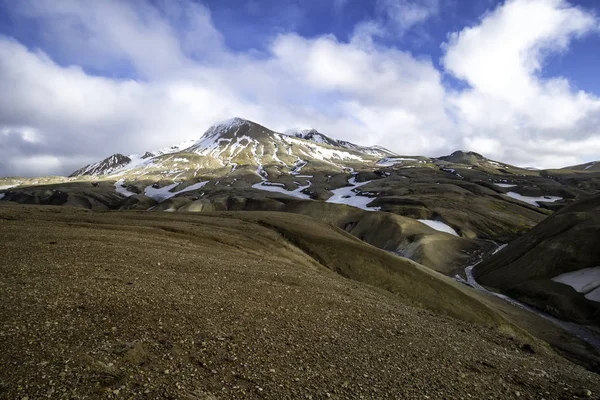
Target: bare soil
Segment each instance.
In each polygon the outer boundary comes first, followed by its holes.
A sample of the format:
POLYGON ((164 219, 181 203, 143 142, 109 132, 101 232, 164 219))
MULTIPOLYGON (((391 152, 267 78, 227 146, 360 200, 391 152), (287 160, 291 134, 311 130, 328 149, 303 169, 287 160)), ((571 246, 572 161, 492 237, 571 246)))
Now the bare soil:
MULTIPOLYGON (((459 302, 465 313, 478 309, 466 295, 438 299, 440 313, 432 311, 432 303, 423 304, 409 288, 397 293, 350 279, 351 275, 372 257, 375 263, 390 262, 388 268, 411 269, 410 274, 398 275, 408 282, 442 288, 447 280, 420 273, 412 264, 342 234, 339 230, 305 217, 292 214, 216 213, 204 214, 129 212, 94 212, 63 207, 5 206, 0 208, 0 398, 13 399, 63 398, 220 399, 251 398, 288 399, 308 398, 373 399, 570 399, 600 394, 600 377, 556 355, 536 341, 495 326, 470 315, 461 318, 445 315, 443 302, 459 302), (296 240, 288 240, 276 226, 300 225, 325 243, 311 255, 296 244, 310 242, 298 228, 296 240), (357 265, 348 261, 354 254, 337 255, 337 244, 355 240, 357 265), (341 262, 338 274, 322 262, 341 262)), ((450 287, 443 295, 454 296, 458 289, 450 287)))

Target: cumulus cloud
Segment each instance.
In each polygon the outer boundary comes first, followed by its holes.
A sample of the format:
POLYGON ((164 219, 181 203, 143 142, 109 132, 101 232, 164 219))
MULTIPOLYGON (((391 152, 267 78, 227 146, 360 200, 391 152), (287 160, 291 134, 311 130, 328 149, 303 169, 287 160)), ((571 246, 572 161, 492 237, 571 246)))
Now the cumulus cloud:
MULTIPOLYGON (((465 147, 505 161, 536 166, 558 166, 600 156, 599 99, 588 93, 572 90, 566 77, 542 78, 540 73, 549 54, 567 50, 571 41, 598 29, 597 18, 560 0, 511 0, 483 17, 478 25, 449 35, 441 70, 430 60, 371 40, 382 27, 374 24, 344 43, 332 35, 310 38, 291 33, 275 36, 264 54, 231 52, 226 46, 206 7, 187 0, 122 2, 108 0, 99 2, 24 0, 12 9, 13 17, 38 24, 50 42, 42 44, 45 51, 28 47, 7 36, 0 39, 0 175, 64 174, 116 152, 128 154, 158 148, 201 135, 212 122, 234 116, 243 116, 277 130, 300 126, 312 126, 335 137, 366 144, 382 144, 402 154, 440 155, 465 147), (466 90, 456 91, 442 84, 443 73, 449 73, 469 84, 466 90), (540 17, 533 22, 529 16, 533 13, 540 17), (114 77, 115 68, 125 71, 114 77)), ((408 29, 439 11, 438 1, 400 1, 393 4, 382 0, 379 5, 408 29)))
MULTIPOLYGON (((592 15, 561 0, 511 0, 487 15, 480 24, 450 35, 442 62, 448 72, 468 83, 471 88, 458 92, 450 93, 448 97, 458 118, 458 126, 463 132, 463 144, 468 148, 507 157, 517 162, 539 163, 540 157, 551 161, 550 152, 559 155, 558 151, 543 145, 563 138, 574 144, 589 143, 589 139, 600 137, 600 129, 597 123, 600 113, 600 99, 586 92, 573 90, 565 77, 543 78, 541 74, 546 59, 553 54, 567 51, 570 41, 598 30, 598 20, 592 15), (525 145, 529 154, 515 155, 523 152, 516 149, 525 145), (511 155, 508 149, 515 149, 511 155)), ((565 162, 564 158, 542 164, 558 166, 565 162)), ((592 146, 593 154, 598 156, 600 148, 592 146)), ((571 159, 576 159, 580 154, 571 154, 571 159)), ((569 146, 573 149, 583 146, 569 146)))

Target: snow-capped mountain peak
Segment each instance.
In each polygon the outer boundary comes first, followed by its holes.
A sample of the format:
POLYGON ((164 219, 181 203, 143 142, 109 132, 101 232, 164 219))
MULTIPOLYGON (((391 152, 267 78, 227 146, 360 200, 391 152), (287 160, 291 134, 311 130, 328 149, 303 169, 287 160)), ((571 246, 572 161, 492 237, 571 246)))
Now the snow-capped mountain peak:
POLYGON ((316 143, 326 144, 335 146, 339 146, 338 141, 327 136, 319 132, 315 129, 311 128, 304 128, 300 129, 291 129, 284 132, 285 135, 291 136, 303 139, 312 141, 316 143))
POLYGON ((301 129, 289 130, 282 134, 271 130, 257 123, 239 117, 235 117, 213 125, 198 140, 188 140, 177 145, 158 150, 127 156, 116 154, 95 164, 91 164, 75 172, 71 176, 90 175, 109 175, 134 174, 138 176, 157 175, 178 177, 193 168, 199 174, 221 168, 249 166, 264 178, 266 165, 277 166, 281 172, 289 170, 293 172, 298 164, 322 165, 318 168, 344 170, 348 161, 363 163, 374 163, 381 158, 396 154, 379 146, 365 147, 348 142, 334 139, 313 129, 301 129))
POLYGON ((208 137, 212 137, 223 134, 229 132, 233 129, 236 129, 243 125, 252 123, 251 122, 242 118, 236 117, 232 118, 228 119, 215 124, 210 127, 209 128, 200 139, 201 140, 208 137))
POLYGON ((381 157, 393 156, 397 154, 380 146, 369 146, 371 147, 357 145, 353 143, 332 138, 324 134, 313 128, 298 128, 296 129, 291 129, 284 132, 285 135, 295 137, 314 142, 356 151, 374 156, 381 157))

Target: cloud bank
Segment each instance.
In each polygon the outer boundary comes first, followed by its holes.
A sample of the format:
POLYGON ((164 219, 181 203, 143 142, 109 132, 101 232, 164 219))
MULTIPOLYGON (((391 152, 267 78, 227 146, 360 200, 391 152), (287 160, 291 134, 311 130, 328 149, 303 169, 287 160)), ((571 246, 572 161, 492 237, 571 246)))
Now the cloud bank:
POLYGON ((228 49, 220 32, 214 26, 209 9, 189 0, 148 2, 22 0, 10 10, 14 18, 38 24, 48 42, 35 49, 6 36, 0 36, 0 170, 0 175, 33 175, 64 174, 116 152, 128 154, 163 147, 201 135, 213 122, 235 116, 245 117, 280 131, 293 127, 314 127, 331 136, 364 144, 381 144, 401 154, 438 156, 459 149, 473 150, 506 162, 524 166, 557 167, 600 158, 600 98, 572 87, 567 77, 544 77, 543 72, 547 58, 567 51, 574 40, 600 32, 598 17, 563 0, 509 0, 484 15, 476 25, 448 34, 440 62, 377 41, 382 32, 399 35, 439 13, 440 2, 378 1, 380 19, 361 22, 348 42, 331 35, 309 38, 293 33, 282 33, 272 38, 266 51, 234 52, 228 49), (445 83, 447 75, 462 82, 462 90, 445 83))

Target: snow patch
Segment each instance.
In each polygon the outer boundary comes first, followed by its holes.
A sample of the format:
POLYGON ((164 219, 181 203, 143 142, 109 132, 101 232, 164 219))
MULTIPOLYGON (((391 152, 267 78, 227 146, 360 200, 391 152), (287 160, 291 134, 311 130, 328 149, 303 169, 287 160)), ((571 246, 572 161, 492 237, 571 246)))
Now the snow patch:
POLYGON ((283 165, 287 165, 284 162, 279 159, 277 154, 279 150, 279 146, 278 145, 274 143, 274 149, 273 160, 283 165))
POLYGON ((293 170, 291 171, 290 172, 291 175, 297 175, 301 172, 302 168, 306 166, 308 163, 308 162, 299 158, 297 158, 299 159, 295 162, 293 170))
POLYGON ((394 165, 403 163, 405 161, 411 161, 423 163, 426 161, 419 160, 414 158, 394 157, 387 157, 380 160, 376 163, 377 166, 386 167, 394 166, 394 165))
POLYGON ((538 197, 524 196, 514 192, 507 192, 506 195, 511 198, 525 202, 536 207, 540 207, 539 202, 546 202, 550 203, 558 201, 563 199, 562 197, 554 196, 546 196, 538 197))
POLYGON ((430 220, 418 219, 418 221, 438 231, 448 233, 455 236, 459 236, 455 230, 453 228, 446 224, 440 221, 434 220, 430 220))
POLYGON ((561 274, 551 279, 556 282, 565 284, 570 286, 578 292, 584 294, 586 299, 597 302, 600 302, 600 266, 597 267, 587 268, 571 272, 561 274))
POLYGON ((129 197, 134 195, 137 194, 128 190, 123 186, 124 182, 124 181, 122 178, 114 183, 115 188, 117 192, 126 197, 129 197))
POLYGON ((506 188, 516 187, 518 185, 513 184, 499 183, 492 183, 495 185, 499 187, 506 188))
POLYGON ((11 185, 4 185, 0 186, 0 190, 4 190, 19 186, 19 184, 13 184, 11 185))
POLYGON ((197 190, 204 187, 204 186, 210 182, 211 181, 203 181, 195 184, 193 184, 181 190, 174 193, 174 195, 195 190, 197 190))
POLYGON ((161 188, 155 188, 151 186, 146 187, 144 191, 145 195, 153 199, 158 202, 161 202, 175 195, 176 194, 169 191, 179 185, 179 183, 175 183, 161 188))
MULTIPOLYGON (((256 172, 263 180, 267 178, 268 178, 268 174, 264 169, 259 157, 257 153, 257 149, 259 144, 256 140, 251 149, 252 154, 257 164, 257 168, 256 172)), ((264 154, 264 147, 263 145, 262 151, 264 154)))
POLYGON ((170 191, 181 183, 177 182, 170 185, 160 188, 155 188, 151 186, 146 187, 144 191, 145 195, 153 199, 158 202, 161 202, 172 197, 182 193, 190 191, 199 189, 205 186, 210 181, 203 181, 189 186, 179 191, 175 192, 170 191))
POLYGON ((372 202, 375 198, 359 195, 358 188, 371 182, 369 181, 357 183, 354 175, 348 182, 351 186, 341 188, 332 190, 333 195, 326 202, 338 204, 343 204, 369 211, 379 211, 381 207, 368 207, 367 205, 372 202))
POLYGON ((292 191, 287 190, 283 184, 276 183, 272 183, 265 180, 264 181, 256 184, 252 185, 252 188, 265 191, 281 193, 297 198, 310 200, 310 195, 305 194, 301 192, 311 186, 310 180, 306 186, 300 186, 296 189, 292 191))

